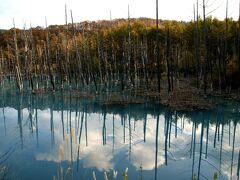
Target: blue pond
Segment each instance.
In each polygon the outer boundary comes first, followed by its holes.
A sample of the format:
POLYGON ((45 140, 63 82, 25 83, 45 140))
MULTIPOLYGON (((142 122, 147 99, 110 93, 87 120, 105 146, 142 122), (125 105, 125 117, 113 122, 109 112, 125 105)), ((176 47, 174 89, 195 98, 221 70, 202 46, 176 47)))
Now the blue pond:
POLYGON ((96 98, 90 99, 79 97, 69 92, 61 93, 34 95, 25 94, 21 95, 8 92, 1 95, 0 110, 0 179, 98 179, 168 179, 215 179, 239 179, 239 171, 240 127, 240 114, 239 103, 219 99, 219 104, 214 110, 202 112, 177 112, 165 107, 150 103, 126 105, 103 105, 96 98))

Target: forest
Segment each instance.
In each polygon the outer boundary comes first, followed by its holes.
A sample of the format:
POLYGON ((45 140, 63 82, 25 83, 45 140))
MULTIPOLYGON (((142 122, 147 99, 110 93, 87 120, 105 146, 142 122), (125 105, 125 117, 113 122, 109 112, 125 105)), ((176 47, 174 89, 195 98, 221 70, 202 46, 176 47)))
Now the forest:
POLYGON ((15 79, 19 92, 23 91, 24 87, 33 92, 45 89, 54 91, 66 87, 76 89, 86 89, 91 86, 97 92, 104 90, 112 90, 112 84, 120 90, 131 89, 135 91, 140 89, 145 92, 156 92, 160 94, 161 90, 171 92, 177 89, 182 82, 186 81, 205 94, 212 92, 229 93, 238 89, 240 84, 239 78, 240 72, 240 21, 235 21, 226 15, 226 19, 222 21, 209 16, 201 18, 197 15, 199 10, 194 11, 194 18, 191 22, 163 20, 157 20, 146 18, 133 18, 96 21, 91 22, 87 21, 75 24, 70 10, 71 22, 67 22, 68 13, 66 8, 66 21, 65 25, 47 25, 47 18, 46 21, 46 27, 38 27, 27 29, 21 29, 13 28, 9 30, 2 30, 0 34, 0 81, 7 79, 15 79), (101 84, 106 88, 101 88, 101 84))

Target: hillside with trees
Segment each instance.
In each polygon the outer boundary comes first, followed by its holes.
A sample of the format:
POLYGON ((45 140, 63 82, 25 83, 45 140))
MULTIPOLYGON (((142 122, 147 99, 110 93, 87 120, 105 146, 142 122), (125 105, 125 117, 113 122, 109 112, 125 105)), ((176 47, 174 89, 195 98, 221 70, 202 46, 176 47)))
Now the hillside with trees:
POLYGON ((221 94, 230 93, 239 89, 240 82, 238 78, 240 74, 240 22, 229 18, 223 21, 210 17, 203 19, 194 17, 195 20, 190 22, 183 22, 163 20, 159 20, 159 30, 156 29, 155 20, 147 18, 131 19, 119 19, 108 21, 103 21, 75 23, 73 21, 64 25, 52 25, 48 26, 46 21, 46 28, 40 27, 25 29, 19 29, 13 28, 9 30, 0 32, 0 49, 1 57, 0 65, 1 81, 6 78, 14 78, 20 91, 26 86, 29 91, 36 92, 44 89, 53 90, 62 89, 64 84, 68 84, 70 89, 81 89, 92 86, 95 92, 99 92, 103 90, 113 90, 113 84, 121 91, 132 89, 135 92, 151 94, 155 96, 162 91, 166 93, 175 92, 183 82, 184 88, 189 89, 187 82, 201 93, 206 94, 213 92, 217 92, 221 94), (28 83, 23 83, 27 80, 28 83))

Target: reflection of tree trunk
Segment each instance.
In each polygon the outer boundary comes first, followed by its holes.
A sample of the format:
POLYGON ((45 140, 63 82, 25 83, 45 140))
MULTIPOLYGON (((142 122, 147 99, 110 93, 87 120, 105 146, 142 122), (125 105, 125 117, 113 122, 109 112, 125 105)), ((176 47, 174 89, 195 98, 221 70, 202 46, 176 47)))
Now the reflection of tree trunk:
POLYGON ((240 151, 239 149, 239 154, 238 163, 237 174, 238 180, 239 180, 239 177, 240 173, 239 175, 240 167, 240 151))
POLYGON ((216 142, 218 129, 219 123, 219 112, 217 113, 217 117, 216 122, 217 120, 215 127, 214 141, 214 149, 216 146, 216 142))
POLYGON ((126 121, 125 123, 126 120, 124 115, 123 120, 123 134, 124 144, 125 142, 125 131, 126 121))
POLYGON ((169 132, 169 141, 168 139, 169 143, 168 141, 169 145, 169 149, 171 146, 171 135, 172 121, 172 117, 171 115, 170 120, 169 127, 170 125, 169 129, 170 127, 169 132))
POLYGON ((52 145, 55 144, 55 133, 54 126, 54 122, 53 117, 54 119, 53 110, 55 102, 55 96, 52 96, 52 97, 51 101, 52 99, 51 104, 52 104, 50 108, 51 120, 51 126, 52 140, 52 145))
POLYGON ((177 126, 178 116, 176 111, 175 116, 175 138, 177 138, 177 128, 178 124, 177 126))
MULTIPOLYGON (((224 124, 222 124, 222 128, 221 137, 220 152, 220 167, 219 168, 221 172, 222 158, 222 154, 223 142, 223 138, 224 128, 224 124)), ((223 122, 222 121, 222 123, 223 123, 223 122)))
MULTIPOLYGON (((73 139, 72 125, 72 120, 71 116, 72 112, 72 104, 71 100, 72 102, 71 93, 70 96, 70 117, 69 121, 70 131, 70 153, 71 163, 71 167, 73 164, 73 150, 72 146, 73 142, 72 137, 73 139)), ((72 172, 72 169, 71 170, 72 172)))
POLYGON ((155 146, 156 144, 155 153, 155 180, 157 180, 157 171, 158 157, 158 138, 159 124, 159 115, 157 115, 157 119, 156 130, 156 137, 155 146))
POLYGON ((194 123, 192 123, 192 130, 191 141, 190 154, 190 159, 192 156, 192 154, 193 150, 192 152, 193 145, 194 131, 194 123))
POLYGON ((3 111, 3 115, 4 125, 5 137, 7 135, 6 122, 5 112, 4 108, 5 110, 4 106, 3 109, 2 108, 3 111))
POLYGON ((207 121, 207 126, 206 139, 206 149, 205 152, 206 150, 205 158, 207 158, 208 152, 208 148, 209 134, 209 117, 207 121))
POLYGON ((104 107, 103 121, 102 135, 103 141, 103 145, 106 145, 106 109, 105 108, 107 107, 104 107))
POLYGON ((229 140, 228 138, 229 142, 229 147, 231 143, 230 144, 231 138, 231 120, 229 120, 228 123, 229 131, 229 135, 228 133, 229 136, 229 140))
POLYGON ((38 110, 36 107, 35 111, 36 115, 35 113, 36 119, 36 132, 37 144, 37 148, 39 145, 39 141, 38 128, 38 110))
POLYGON ((79 140, 79 146, 81 143, 81 138, 83 126, 84 116, 84 108, 81 115, 81 123, 80 127, 79 140))
POLYGON ((165 165, 167 165, 167 155, 168 141, 169 126, 169 118, 171 117, 168 117, 172 115, 168 113, 170 112, 166 112, 167 114, 165 116, 166 132, 165 133, 165 165))
POLYGON ((220 139, 220 121, 218 124, 217 134, 218 138, 218 143, 220 139))
POLYGON ((81 122, 79 136, 79 141, 77 155, 77 172, 79 168, 79 160, 80 152, 81 138, 83 126, 84 114, 84 108, 82 111, 81 118, 81 122))
POLYGON ((65 135, 64 122, 64 114, 63 110, 64 106, 63 108, 64 104, 63 100, 64 102, 63 97, 63 91, 61 91, 61 117, 62 127, 63 141, 65 139, 65 135))
POLYGON ((198 178, 197 179, 199 180, 200 178, 201 163, 202 155, 202 149, 203 143, 204 129, 204 121, 202 121, 201 133, 200 148, 199 162, 198 169, 198 178))
POLYGON ((21 143, 21 149, 23 149, 23 134, 22 119, 22 112, 21 108, 22 100, 22 96, 19 97, 18 106, 18 123, 20 135, 21 143))
POLYGON ((131 119, 129 115, 129 161, 131 158, 131 140, 132 142, 131 135, 132 137, 131 130, 131 119))
POLYGON ((181 134, 182 134, 185 124, 185 120, 184 115, 181 119, 181 124, 182 122, 181 127, 181 134))
MULTIPOLYGON (((236 127, 237 125, 234 121, 234 125, 233 136, 233 144, 232 151, 231 164, 231 180, 232 178, 233 163, 234 151, 235 145, 235 141, 236 127)), ((229 125, 230 127, 230 124, 229 125)))
POLYGON ((75 125, 74 130, 75 128, 75 133, 76 135, 78 133, 77 129, 78 130, 77 126, 78 128, 78 106, 79 108, 78 98, 75 98, 75 125))
POLYGON ((193 125, 194 123, 193 129, 194 127, 194 131, 192 132, 194 132, 193 141, 193 155, 192 168, 192 179, 194 175, 193 173, 194 173, 195 158, 195 154, 196 140, 196 124, 194 121, 193 125))
POLYGON ((112 148, 113 150, 112 151, 114 152, 115 138, 115 118, 113 113, 113 144, 112 148))
POLYGON ((54 139, 54 128, 53 115, 53 110, 51 107, 50 112, 50 117, 51 115, 50 119, 50 123, 51 133, 51 145, 54 145, 55 144, 54 139))
MULTIPOLYGON (((143 129, 144 137, 144 142, 146 142, 146 135, 147 121, 147 112, 144 117, 144 125, 143 129)), ((146 110, 145 111, 146 113, 146 110)))
POLYGON ((85 112, 85 134, 86 142, 86 146, 88 146, 88 136, 87 123, 87 112, 85 112))
POLYGON ((66 126, 67 135, 69 132, 69 125, 68 127, 69 123, 69 113, 67 108, 67 117, 66 121, 67 120, 66 124, 67 128, 66 126))
POLYGON ((30 101, 29 114, 30 126, 31 132, 33 135, 33 125, 32 112, 32 95, 30 95, 30 101))

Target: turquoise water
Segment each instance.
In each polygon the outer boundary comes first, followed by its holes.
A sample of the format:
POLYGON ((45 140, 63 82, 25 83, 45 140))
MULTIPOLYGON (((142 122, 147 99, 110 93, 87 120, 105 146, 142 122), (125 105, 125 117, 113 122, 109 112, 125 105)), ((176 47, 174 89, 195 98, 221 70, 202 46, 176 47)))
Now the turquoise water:
POLYGON ((6 92, 1 95, 0 110, 0 180, 3 175, 5 179, 93 179, 93 174, 99 179, 104 179, 104 175, 113 180, 113 170, 117 171, 117 179, 123 179, 125 173, 129 179, 189 179, 193 177, 201 179, 213 179, 214 175, 221 179, 238 179, 238 173, 240 141, 240 114, 239 103, 222 100, 214 110, 206 112, 195 112, 187 113, 173 111, 165 107, 149 103, 122 106, 118 105, 112 106, 103 106, 97 98, 89 99, 82 98, 70 92, 49 94, 35 95, 24 94, 20 95, 10 92, 6 92))

